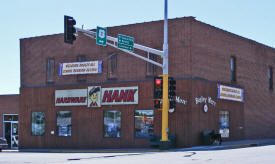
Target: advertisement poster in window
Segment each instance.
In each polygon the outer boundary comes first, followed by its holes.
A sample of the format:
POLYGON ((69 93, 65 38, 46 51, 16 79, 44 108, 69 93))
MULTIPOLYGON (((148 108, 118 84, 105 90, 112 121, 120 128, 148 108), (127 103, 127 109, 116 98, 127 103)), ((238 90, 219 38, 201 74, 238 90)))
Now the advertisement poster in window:
POLYGON ((101 107, 101 100, 100 102, 101 94, 101 87, 99 86, 91 86, 89 87, 88 88, 88 107, 101 107))
POLYGON ((135 110, 135 116, 134 114, 135 120, 135 134, 137 138, 147 138, 151 135, 153 135, 154 129, 154 123, 153 125, 154 119, 154 111, 152 110, 135 110))

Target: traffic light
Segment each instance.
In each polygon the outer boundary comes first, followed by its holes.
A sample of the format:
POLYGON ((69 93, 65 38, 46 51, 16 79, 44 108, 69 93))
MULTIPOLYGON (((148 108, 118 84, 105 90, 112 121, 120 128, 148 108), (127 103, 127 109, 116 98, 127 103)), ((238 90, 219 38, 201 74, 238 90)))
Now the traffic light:
POLYGON ((169 109, 172 109, 176 107, 176 102, 174 98, 176 95, 175 91, 176 89, 176 81, 171 77, 169 77, 168 80, 168 91, 169 105, 169 109))
POLYGON ((160 109, 161 107, 162 109, 162 101, 160 100, 154 100, 154 108, 160 109))
POLYGON ((176 81, 171 77, 169 77, 168 80, 168 98, 171 99, 177 94, 175 92, 176 88, 176 81))
POLYGON ((76 30, 74 26, 76 23, 76 21, 72 18, 74 17, 66 16, 65 14, 64 19, 64 42, 66 43, 73 44, 73 41, 76 40, 76 35, 75 37, 76 30))
POLYGON ((161 77, 155 77, 154 80, 154 99, 162 99, 163 84, 163 78, 161 77))

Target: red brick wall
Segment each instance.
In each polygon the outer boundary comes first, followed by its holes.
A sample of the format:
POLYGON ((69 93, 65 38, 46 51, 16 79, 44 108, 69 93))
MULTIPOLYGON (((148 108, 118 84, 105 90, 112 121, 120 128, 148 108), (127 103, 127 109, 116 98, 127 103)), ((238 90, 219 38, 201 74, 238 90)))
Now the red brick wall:
MULTIPOLYGON (((222 30, 207 24, 197 21, 192 17, 169 20, 169 36, 168 40, 169 46, 169 74, 174 77, 180 79, 192 79, 194 80, 182 83, 190 87, 185 89, 177 84, 177 91, 186 96, 193 101, 194 97, 201 94, 209 95, 213 96, 217 94, 216 85, 205 83, 201 84, 194 79, 199 78, 215 84, 219 82, 244 88, 245 92, 245 103, 238 103, 230 101, 219 101, 217 108, 221 110, 227 109, 234 113, 232 119, 232 123, 234 131, 233 139, 238 139, 242 138, 244 133, 246 138, 275 137, 274 128, 275 130, 274 92, 268 90, 267 70, 268 66, 275 66, 275 62, 274 49, 245 38, 236 35, 222 30), (230 56, 236 56, 237 72, 237 84, 231 84, 230 79, 230 56), (238 132, 237 126, 242 126, 246 127, 242 131, 238 132), (196 86, 207 87, 195 90, 196 86)), ((63 38, 63 34, 54 35, 23 39, 20 40, 21 74, 21 89, 23 98, 20 100, 28 102, 25 106, 21 106, 23 111, 30 108, 43 107, 54 108, 49 102, 44 100, 51 96, 53 88, 49 85, 45 88, 38 88, 46 86, 46 59, 50 57, 55 57, 56 86, 79 87, 83 86, 77 82, 76 76, 58 76, 58 63, 63 62, 75 62, 78 55, 86 55, 86 60, 103 60, 103 73, 88 75, 86 84, 109 84, 124 83, 127 81, 151 81, 145 76, 146 66, 146 62, 131 56, 109 46, 103 47, 96 45, 94 40, 80 34, 73 45, 64 44, 63 38), (107 55, 114 52, 117 53, 118 68, 117 79, 111 81, 107 79, 107 55), (38 104, 33 104, 32 100, 27 97, 39 98, 38 104)), ((163 21, 154 21, 156 22, 143 23, 112 27, 108 28, 108 35, 116 37, 118 33, 131 36, 135 38, 135 43, 161 50, 163 42, 163 21)), ((215 128, 217 120, 213 121, 200 112, 201 108, 193 104, 187 107, 189 109, 181 113, 185 116, 192 116, 182 120, 181 115, 171 116, 176 118, 181 119, 181 123, 172 124, 171 131, 183 128, 184 133, 177 134, 185 139, 179 141, 181 144, 187 146, 185 141, 190 141, 191 145, 199 143, 199 132, 207 128, 215 128), (195 126, 197 121, 201 121, 205 123, 200 126, 195 126), (193 136, 197 136, 194 140, 189 137, 190 130, 193 136)), ((158 68, 157 73, 161 74, 162 70, 158 68)), ((216 119, 217 113, 213 113, 216 119)), ((21 113, 25 115, 26 110, 21 113)), ((23 126, 30 126, 28 123, 23 126)), ((20 129, 23 131, 28 129, 20 129)))
POLYGON ((3 129, 2 131, 3 125, 3 114, 19 114, 19 95, 0 95, 0 118, 1 116, 0 123, 0 135, 2 138, 3 134, 3 129))

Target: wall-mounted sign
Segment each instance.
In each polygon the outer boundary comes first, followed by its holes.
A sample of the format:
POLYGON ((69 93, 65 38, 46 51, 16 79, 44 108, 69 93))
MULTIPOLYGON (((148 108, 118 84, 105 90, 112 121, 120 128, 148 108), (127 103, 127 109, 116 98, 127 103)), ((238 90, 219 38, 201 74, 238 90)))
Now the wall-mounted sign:
POLYGON ((216 106, 216 102, 210 97, 204 97, 203 96, 195 98, 195 104, 203 103, 206 104, 206 103, 211 104, 211 105, 216 106))
POLYGON ((138 86, 135 86, 131 87, 125 87, 107 88, 102 88, 101 99, 101 105, 117 105, 134 104, 138 104, 138 86))
POLYGON ((56 90, 55 93, 55 106, 86 106, 87 104, 87 89, 72 89, 70 90, 56 90))
POLYGON ((89 87, 88 88, 88 107, 101 107, 101 86, 91 86, 89 87))
POLYGON ((59 75, 68 75, 85 74, 91 74, 102 73, 102 60, 97 60, 99 61, 92 61, 82 62, 64 63, 60 63, 59 66, 59 75))
POLYGON ((239 88, 231 87, 218 84, 217 87, 218 92, 218 96, 216 96, 220 99, 230 100, 235 101, 244 102, 244 90, 239 88))
POLYGON ((204 104, 203 109, 205 113, 208 111, 208 107, 207 104, 204 104))
POLYGON ((174 97, 177 99, 175 99, 177 103, 180 103, 186 105, 187 104, 187 100, 181 99, 182 98, 178 96, 174 97))

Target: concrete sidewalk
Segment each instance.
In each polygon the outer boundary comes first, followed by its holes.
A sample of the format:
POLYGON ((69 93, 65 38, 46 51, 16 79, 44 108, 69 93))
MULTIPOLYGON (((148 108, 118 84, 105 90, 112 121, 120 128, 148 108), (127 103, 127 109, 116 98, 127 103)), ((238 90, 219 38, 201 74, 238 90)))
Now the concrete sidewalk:
POLYGON ((11 150, 1 150, 4 152, 35 152, 40 153, 38 152, 45 153, 136 153, 157 152, 164 152, 185 151, 200 151, 215 150, 230 149, 247 147, 258 146, 271 145, 275 145, 275 139, 257 139, 255 140, 250 140, 230 141, 224 142, 220 145, 216 146, 217 145, 201 146, 197 146, 186 148, 175 148, 167 150, 161 150, 157 148, 132 148, 112 149, 21 149, 17 151, 11 150))

